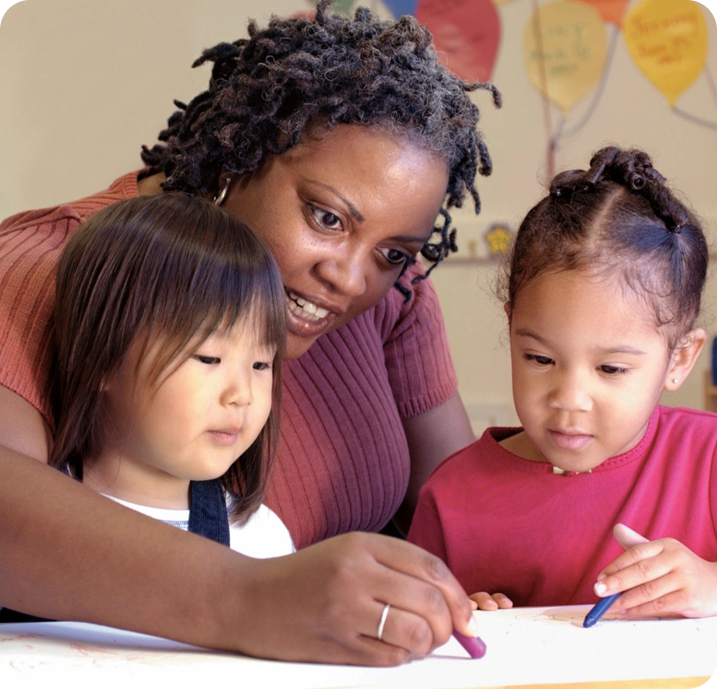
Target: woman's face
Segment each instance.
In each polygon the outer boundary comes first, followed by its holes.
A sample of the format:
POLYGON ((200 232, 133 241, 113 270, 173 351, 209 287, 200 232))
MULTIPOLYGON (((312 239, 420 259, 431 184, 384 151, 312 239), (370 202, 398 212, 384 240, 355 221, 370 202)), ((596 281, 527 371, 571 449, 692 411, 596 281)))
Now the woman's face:
POLYGON ((305 137, 296 147, 281 155, 270 158, 257 173, 234 182, 223 205, 251 228, 267 243, 278 263, 286 293, 288 309, 288 356, 295 359, 305 353, 318 337, 345 324, 380 301, 393 286, 407 258, 416 254, 431 233, 447 190, 448 168, 442 157, 405 140, 371 128, 354 125, 341 125, 316 137, 305 137))

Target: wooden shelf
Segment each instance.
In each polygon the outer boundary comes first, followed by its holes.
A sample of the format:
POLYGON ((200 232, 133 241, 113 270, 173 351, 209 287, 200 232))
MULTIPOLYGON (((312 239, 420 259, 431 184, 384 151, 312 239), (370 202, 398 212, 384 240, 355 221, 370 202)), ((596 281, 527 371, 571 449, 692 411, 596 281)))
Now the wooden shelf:
POLYGON ((498 257, 470 256, 453 255, 441 262, 440 266, 455 266, 453 267, 470 265, 481 266, 489 266, 493 267, 501 265, 502 259, 498 257))
POLYGON ((712 375, 710 370, 705 371, 704 386, 704 393, 705 397, 704 406, 705 410, 717 413, 717 387, 712 382, 712 375))

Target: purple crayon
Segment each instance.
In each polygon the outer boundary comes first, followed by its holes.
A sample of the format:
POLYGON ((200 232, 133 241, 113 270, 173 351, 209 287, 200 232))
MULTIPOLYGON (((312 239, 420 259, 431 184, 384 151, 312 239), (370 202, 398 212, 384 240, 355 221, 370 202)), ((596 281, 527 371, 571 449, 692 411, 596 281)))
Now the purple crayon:
POLYGON ((472 659, 480 659, 486 654, 486 644, 478 637, 469 637, 464 635, 459 632, 454 630, 453 635, 461 645, 468 653, 472 659))

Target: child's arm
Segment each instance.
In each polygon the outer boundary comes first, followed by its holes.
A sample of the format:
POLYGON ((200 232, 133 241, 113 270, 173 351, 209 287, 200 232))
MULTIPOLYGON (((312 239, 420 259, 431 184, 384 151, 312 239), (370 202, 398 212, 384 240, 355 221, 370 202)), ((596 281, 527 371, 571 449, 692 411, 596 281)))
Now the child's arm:
POLYGON ((649 541, 624 525, 618 523, 613 530, 616 539, 626 550, 600 573, 594 590, 602 598, 618 592, 624 592, 613 606, 615 610, 624 611, 629 617, 647 617, 680 615, 693 618, 717 615, 717 564, 702 559, 680 542, 670 538, 649 541))
POLYGON ((513 607, 513 602, 504 593, 498 593, 490 594, 486 592, 478 592, 469 596, 470 600, 477 604, 477 609, 487 611, 501 609, 509 609, 513 607))

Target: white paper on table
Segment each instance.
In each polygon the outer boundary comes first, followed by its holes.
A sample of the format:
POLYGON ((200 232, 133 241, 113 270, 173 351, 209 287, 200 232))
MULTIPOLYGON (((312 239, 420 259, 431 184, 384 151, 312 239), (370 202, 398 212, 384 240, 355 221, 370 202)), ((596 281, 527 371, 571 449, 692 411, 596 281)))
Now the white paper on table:
POLYGON ((71 681, 73 689, 132 681, 166 683, 171 680, 178 687, 192 683, 201 687, 221 679, 223 684, 232 677, 238 687, 279 687, 323 689, 331 687, 371 687, 412 689, 507 686, 534 683, 556 683, 711 676, 717 668, 717 619, 629 621, 611 619, 609 614, 595 626, 585 630, 581 624, 589 607, 525 608, 474 613, 488 650, 482 660, 471 660, 454 639, 430 656, 397 668, 371 668, 276 662, 210 651, 164 639, 93 625, 74 623, 32 623, 0 626, 0 687, 19 689, 71 681))

